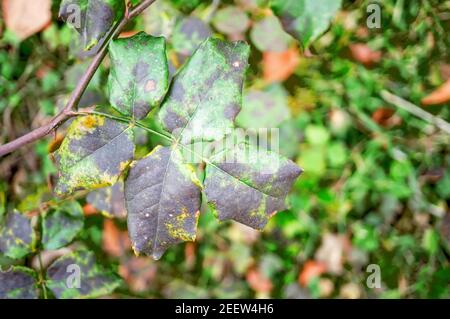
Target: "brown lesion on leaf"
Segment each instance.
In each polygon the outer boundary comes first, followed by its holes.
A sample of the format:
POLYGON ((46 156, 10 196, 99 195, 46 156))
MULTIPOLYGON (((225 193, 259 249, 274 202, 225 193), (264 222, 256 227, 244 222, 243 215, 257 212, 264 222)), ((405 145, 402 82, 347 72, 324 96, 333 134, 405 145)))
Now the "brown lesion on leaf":
POLYGON ((145 85, 145 92, 150 92, 155 90, 156 88, 156 83, 155 81, 150 79, 150 80, 147 81, 145 85))

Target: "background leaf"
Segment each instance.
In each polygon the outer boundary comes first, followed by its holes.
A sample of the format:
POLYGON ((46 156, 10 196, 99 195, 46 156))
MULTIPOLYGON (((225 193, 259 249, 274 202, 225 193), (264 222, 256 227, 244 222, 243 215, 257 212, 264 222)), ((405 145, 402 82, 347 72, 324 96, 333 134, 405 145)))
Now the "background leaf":
POLYGON ((43 29, 51 20, 51 0, 37 0, 33 1, 23 0, 3 0, 2 3, 3 17, 5 20, 6 27, 21 39, 25 39, 43 29))
POLYGON ((101 188, 93 191, 89 193, 86 199, 88 203, 92 204, 95 208, 99 210, 105 215, 109 217, 113 217, 122 218, 126 216, 125 200, 124 195, 124 184, 122 180, 120 180, 110 187, 101 188))
POLYGON ((20 266, 14 266, 6 270, 0 271, 0 299, 37 299, 39 296, 39 292, 37 284, 37 275, 32 269, 20 266))
POLYGON ((84 224, 84 217, 82 208, 78 202, 74 201, 68 201, 53 209, 51 209, 44 214, 42 220, 42 243, 45 250, 54 250, 65 246, 70 243, 81 230, 84 224))
POLYGON ((280 19, 285 30, 300 41, 304 47, 308 47, 310 43, 315 40, 328 29, 331 21, 341 6, 342 0, 271 0, 271 6, 273 11, 280 19))
POLYGON ((125 2, 121 0, 63 0, 61 3, 59 13, 59 17, 77 30, 81 37, 82 44, 85 50, 88 50, 95 46, 113 25, 123 16, 125 8, 125 2), (75 12, 80 12, 80 17, 78 18, 74 17, 75 12), (78 11, 74 10, 75 6, 78 6, 78 11))
POLYGON ((14 259, 18 259, 22 258, 33 251, 35 247, 35 234, 31 223, 31 219, 25 215, 15 210, 15 211, 7 213, 0 227, 0 252, 6 256, 14 259))
POLYGON ((208 25, 207 25, 201 20, 195 17, 186 17, 178 20, 177 22, 172 35, 172 45, 175 51, 176 52, 182 55, 182 57, 187 57, 194 53, 195 51, 202 42, 209 37, 212 33, 208 25))
POLYGON ((287 50, 290 42, 291 38, 283 29, 279 21, 276 17, 272 16, 268 16, 255 23, 250 33, 250 37, 255 47, 261 51, 278 52, 283 52, 287 50))
POLYGON ((244 95, 242 109, 236 118, 236 122, 240 127, 249 128, 274 128, 284 121, 290 118, 290 111, 287 103, 287 97, 288 95, 285 89, 280 85, 275 84, 267 87, 263 90, 250 90, 244 95))
POLYGON ((120 279, 110 271, 97 264, 95 256, 92 252, 81 250, 58 258, 47 270, 47 278, 46 285, 58 299, 79 299, 94 298, 106 295, 112 293, 121 283, 120 279), (67 284, 70 280, 69 277, 75 274, 70 265, 76 265, 80 270, 80 288, 69 288, 67 284))
POLYGON ((250 24, 250 21, 245 11, 241 10, 239 7, 233 6, 228 6, 217 11, 212 21, 213 24, 219 31, 229 35, 234 35, 244 33, 248 28, 250 24))

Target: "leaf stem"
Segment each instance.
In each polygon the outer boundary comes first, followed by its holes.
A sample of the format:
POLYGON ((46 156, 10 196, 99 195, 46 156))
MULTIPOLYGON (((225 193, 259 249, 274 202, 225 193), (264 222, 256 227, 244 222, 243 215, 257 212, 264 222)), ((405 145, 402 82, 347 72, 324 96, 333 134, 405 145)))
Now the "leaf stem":
POLYGON ((132 118, 115 116, 110 114, 105 113, 96 111, 81 111, 79 112, 72 112, 73 115, 88 115, 93 114, 102 116, 119 121, 126 123, 131 123, 131 125, 135 124, 134 125, 149 132, 165 139, 171 142, 175 142, 175 138, 173 136, 167 135, 152 129, 148 127, 144 124, 143 123, 132 118))
POLYGON ((21 147, 33 142, 44 137, 57 128, 73 116, 72 111, 78 104, 83 94, 91 80, 107 53, 108 46, 110 41, 118 36, 129 21, 137 16, 157 0, 143 0, 137 5, 128 9, 127 12, 124 16, 107 34, 99 51, 93 58, 91 63, 79 81, 69 100, 62 111, 59 113, 46 124, 10 142, 0 146, 0 157, 1 157, 14 151, 21 147))
POLYGON ((48 299, 47 290, 45 285, 44 270, 41 254, 41 252, 38 253, 39 269, 40 267, 39 276, 39 280, 42 286, 43 291, 44 299, 48 299))

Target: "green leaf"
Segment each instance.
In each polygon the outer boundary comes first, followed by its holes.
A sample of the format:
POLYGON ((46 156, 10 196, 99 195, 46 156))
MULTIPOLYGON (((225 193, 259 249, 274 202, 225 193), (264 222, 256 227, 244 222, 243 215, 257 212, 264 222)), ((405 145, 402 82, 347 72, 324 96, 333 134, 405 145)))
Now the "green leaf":
POLYGON ((121 174, 131 161, 134 153, 133 134, 131 127, 113 120, 97 115, 90 115, 77 117, 69 127, 68 132, 60 147, 55 153, 55 157, 59 166, 59 176, 55 191, 56 195, 61 195, 70 194, 77 190, 82 189, 89 190, 113 185, 118 179, 121 174))
POLYGON ((200 207, 200 195, 199 184, 192 167, 184 163, 180 151, 175 147, 164 147, 158 146, 149 154, 145 158, 133 163, 125 183, 125 195, 128 214, 128 227, 130 236, 135 252, 149 255, 158 260, 169 246, 185 241, 195 241, 196 230, 200 207))
POLYGON ((97 44, 113 25, 123 17, 125 9, 125 1, 121 0, 62 0, 59 11, 59 17, 65 22, 72 26, 80 35, 83 48, 87 51, 97 44))
POLYGON ((44 248, 48 250, 54 250, 65 246, 71 242, 82 229, 84 224, 84 217, 82 207, 75 201, 69 201, 53 209, 51 209, 44 214, 42 220, 42 243, 44 248))
POLYGON ((212 21, 216 29, 225 34, 234 35, 238 34, 245 33, 248 27, 249 27, 250 21, 247 15, 243 10, 238 7, 234 6, 228 6, 217 11, 212 21))
POLYGON ((280 19, 285 30, 301 42, 304 47, 308 47, 310 43, 315 40, 327 30, 332 20, 341 6, 342 2, 341 0, 271 0, 271 7, 274 12, 280 19))
POLYGON ((148 113, 152 109, 159 105, 167 91, 168 85, 168 64, 166 56, 166 47, 164 37, 153 37, 148 35, 143 32, 140 32, 132 37, 115 40, 110 43, 109 50, 111 61, 111 68, 108 82, 111 105, 121 113, 125 115, 139 119, 144 118, 148 113))
POLYGON ((38 299, 39 293, 37 282, 37 276, 35 272, 31 269, 25 267, 19 266, 13 266, 6 270, 0 270, 0 299, 38 299))
POLYGON ((301 174, 302 170, 290 160, 283 157, 276 153, 257 148, 246 143, 240 143, 233 148, 221 150, 211 157, 206 166, 206 175, 204 183, 205 193, 209 204, 216 212, 220 220, 232 219, 256 229, 262 229, 266 224, 271 216, 278 211, 285 209, 285 199, 295 179, 301 174))
POLYGON ((52 291, 56 298, 61 299, 80 299, 95 298, 106 295, 111 293, 120 285, 121 281, 115 274, 108 270, 97 264, 95 256, 92 252, 81 250, 58 258, 47 270, 47 277, 46 286, 52 291), (79 273, 79 283, 76 277, 79 273))
POLYGON ((257 22, 252 28, 250 35, 251 40, 255 47, 261 51, 280 52, 286 51, 288 49, 291 38, 283 29, 279 21, 276 17, 272 16, 268 16, 257 22))
POLYGON ((0 251, 6 256, 15 259, 19 259, 24 257, 35 249, 35 243, 36 239, 34 230, 33 230, 30 218, 16 210, 15 211, 8 213, 0 226, 0 251))
POLYGON ((243 77, 246 69, 249 52, 249 47, 244 41, 230 42, 217 39, 209 38, 201 44, 199 48, 177 74, 166 98, 163 103, 159 116, 162 127, 176 137, 181 143, 186 144, 202 140, 211 141, 220 139, 234 126, 233 122, 241 107, 243 77))
POLYGON ((116 217, 118 218, 126 216, 125 202, 124 195, 124 182, 120 180, 112 186, 103 188, 90 192, 87 197, 86 200, 103 214, 108 217, 116 217))
POLYGON ((172 45, 175 51, 183 56, 190 56, 198 47, 201 43, 211 35, 211 31, 208 25, 201 20, 195 17, 186 17, 179 20, 176 25, 173 32, 171 40, 172 41, 172 45))
POLYGON ((242 106, 242 110, 236 118, 236 122, 240 127, 247 128, 275 128, 282 122, 290 118, 290 111, 288 106, 286 90, 279 84, 275 84, 268 87, 263 91, 259 90, 250 90, 244 97, 242 106))

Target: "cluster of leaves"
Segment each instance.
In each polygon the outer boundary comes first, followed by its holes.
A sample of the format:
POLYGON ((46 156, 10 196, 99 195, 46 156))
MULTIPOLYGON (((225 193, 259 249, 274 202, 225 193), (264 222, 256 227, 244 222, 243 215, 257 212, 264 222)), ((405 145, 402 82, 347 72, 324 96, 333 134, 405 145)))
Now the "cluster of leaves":
MULTIPOLYGON (((76 234, 73 243, 57 256, 89 248, 103 266, 107 264, 126 281, 112 296, 189 298, 284 297, 292 298, 327 297, 353 298, 364 297, 446 297, 449 293, 449 157, 449 137, 424 121, 384 101, 379 93, 386 88, 445 120, 449 121, 448 95, 425 97, 449 78, 446 5, 439 1, 430 0, 413 3, 389 0, 381 3, 381 29, 366 29, 367 1, 345 1, 329 30, 320 38, 309 31, 300 39, 304 52, 283 28, 296 35, 291 26, 308 27, 290 16, 297 9, 289 6, 303 1, 261 1, 257 0, 213 1, 157 0, 128 30, 145 30, 149 35, 165 37, 169 80, 173 83, 161 101, 163 106, 179 80, 174 75, 202 43, 210 36, 231 40, 247 40, 251 47, 242 100, 242 109, 234 121, 236 126, 245 128, 276 127, 280 129, 280 154, 296 161, 305 171, 288 197, 288 210, 271 218, 262 234, 238 223, 218 223, 209 205, 201 205, 196 241, 173 247, 157 263, 146 257, 135 257, 126 230, 124 172, 114 185, 76 196, 85 214, 83 229, 76 234), (382 288, 370 289, 366 284, 368 264, 380 265, 382 288), (116 218, 105 218, 96 212, 116 218)), ((4 118, 12 118, 16 132, 26 132, 29 127, 48 120, 65 98, 62 92, 69 93, 87 65, 76 61, 60 82, 61 74, 66 70, 67 48, 83 39, 65 25, 53 23, 43 32, 19 43, 6 28, 5 52, 0 51, 1 66, 0 107, 4 118), (38 77, 30 76, 34 66, 38 77)), ((160 169, 162 160, 172 153, 174 178, 179 178, 177 160, 190 154, 178 143, 177 152, 171 151, 179 135, 160 125, 164 107, 156 114, 158 101, 146 117, 137 120, 128 94, 114 98, 103 89, 113 86, 106 71, 115 61, 98 70, 79 106, 112 105, 103 108, 103 114, 81 116, 77 121, 88 118, 108 124, 108 128, 91 127, 93 134, 105 132, 103 140, 135 124, 112 143, 122 138, 134 151, 135 166, 125 170, 137 178, 148 163, 160 169), (133 135, 133 144, 124 137, 129 133, 133 135), (156 147, 148 158, 148 151, 156 147)), ((57 171, 48 159, 47 141, 42 141, 22 161, 18 152, 0 163, 0 208, 30 212, 52 198, 46 179, 57 171)), ((0 253, 0 265, 33 268, 26 271, 34 276, 24 284, 53 292, 48 269, 54 258, 47 260, 53 252, 43 247, 43 222, 38 219, 34 244, 25 259, 10 259, 0 253), (40 252, 44 271, 35 260, 40 252)), ((202 155, 210 162, 195 167, 196 178, 191 169, 182 171, 189 177, 187 191, 176 195, 201 194, 189 181, 207 188, 205 173, 214 173, 217 179, 208 181, 211 186, 229 181, 216 171, 214 158, 202 155)), ((238 204, 234 197, 227 198, 214 186, 213 193, 203 191, 201 204, 216 197, 230 205, 238 204)), ((94 53, 98 47, 86 50, 71 46, 70 53, 79 58, 94 53)), ((115 284, 113 280, 99 291, 107 295, 115 284)), ((14 138, 5 124, 1 139, 14 138)), ((192 239, 191 227, 176 236, 192 239)), ((128 148, 120 146, 114 153, 118 159, 128 148)), ((62 135, 49 145, 52 150, 59 145, 62 135)), ((64 212, 65 220, 82 220, 64 212)), ((152 185, 162 178, 155 170, 154 175, 152 185)), ((314 6, 314 16, 321 16, 318 6, 314 6)), ((127 80, 122 87, 133 91, 127 80)), ((190 208, 198 205, 195 201, 189 201, 190 208)), ((70 170, 70 157, 65 166, 70 170)), ((68 186, 60 182, 61 190, 68 186)))
MULTIPOLYGON (((121 282, 118 276, 96 263, 96 258, 94 254, 83 248, 79 248, 70 253, 52 259, 50 264, 44 270, 40 254, 37 257, 40 261, 39 272, 27 267, 13 264, 0 269, 0 299, 35 299, 42 295, 47 297, 47 289, 57 298, 94 298, 110 293, 119 286, 121 282), (74 277, 79 273, 82 277, 74 277), (72 276, 75 280, 71 281, 72 276)), ((82 207, 75 201, 67 201, 55 208, 47 211, 39 218, 38 225, 33 225, 37 220, 18 211, 10 212, 1 217, 0 236, 0 250, 2 257, 12 260, 20 260, 39 250, 56 250, 66 246, 83 230, 84 220, 82 207)))

